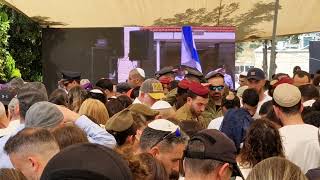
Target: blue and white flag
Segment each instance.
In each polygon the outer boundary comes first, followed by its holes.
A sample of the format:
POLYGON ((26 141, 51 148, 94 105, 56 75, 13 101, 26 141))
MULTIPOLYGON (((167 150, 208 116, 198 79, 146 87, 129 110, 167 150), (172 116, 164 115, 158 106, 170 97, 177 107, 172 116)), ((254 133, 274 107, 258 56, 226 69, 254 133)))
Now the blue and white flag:
POLYGON ((182 29, 181 49, 181 65, 184 65, 198 69, 201 73, 202 71, 202 70, 199 57, 197 52, 194 39, 193 40, 192 30, 191 26, 183 26, 182 29))

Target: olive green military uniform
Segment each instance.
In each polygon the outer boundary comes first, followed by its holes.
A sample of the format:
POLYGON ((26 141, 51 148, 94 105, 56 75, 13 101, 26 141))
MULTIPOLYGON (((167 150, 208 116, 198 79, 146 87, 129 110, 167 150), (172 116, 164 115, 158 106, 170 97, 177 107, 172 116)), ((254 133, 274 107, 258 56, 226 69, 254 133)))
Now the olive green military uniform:
POLYGON ((191 111, 187 104, 185 104, 185 105, 181 107, 181 108, 177 110, 176 115, 176 119, 179 121, 191 120, 192 121, 198 121, 201 126, 201 127, 206 128, 207 128, 207 126, 202 116, 198 116, 198 117, 193 115, 191 112, 191 111))
POLYGON ((213 99, 211 98, 213 97, 209 97, 209 102, 205 110, 202 114, 202 116, 204 119, 206 126, 207 127, 211 121, 212 120, 218 117, 224 116, 223 115, 222 110, 221 108, 217 109, 216 110, 216 106, 213 99))

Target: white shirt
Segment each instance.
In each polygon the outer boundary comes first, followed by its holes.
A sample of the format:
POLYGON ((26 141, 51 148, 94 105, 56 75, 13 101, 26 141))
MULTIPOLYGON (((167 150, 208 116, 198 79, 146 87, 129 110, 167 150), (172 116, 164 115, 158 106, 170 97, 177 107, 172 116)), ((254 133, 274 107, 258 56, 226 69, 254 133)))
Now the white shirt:
POLYGON ((20 120, 14 120, 10 122, 8 126, 8 127, 1 129, 0 130, 0 137, 11 134, 16 131, 16 130, 19 126, 20 124, 20 120))
POLYGON ((139 97, 135 98, 135 99, 132 104, 142 104, 142 102, 137 98, 139 97))
MULTIPOLYGON (((252 168, 250 167, 241 166, 238 162, 238 166, 244 178, 246 179, 250 172, 251 172, 252 168)), ((238 176, 237 175, 236 180, 242 180, 242 178, 238 176)))
POLYGON ((264 99, 258 103, 256 113, 254 114, 253 119, 259 119, 260 117, 259 112, 261 108, 261 107, 264 103, 269 101, 272 100, 272 97, 265 93, 264 99))
POLYGON ((303 104, 304 107, 311 107, 314 103, 316 100, 312 99, 312 100, 305 101, 303 104))
POLYGON ((304 173, 305 173, 310 169, 316 168, 320 166, 320 146, 318 138, 318 133, 319 129, 314 126, 307 124, 301 124, 297 125, 291 125, 285 126, 279 129, 280 134, 282 141, 283 146, 287 159, 299 166, 304 173))
POLYGON ((211 120, 211 122, 209 124, 207 129, 215 129, 220 131, 221 125, 223 121, 224 116, 220 116, 222 117, 219 117, 215 119, 211 120))

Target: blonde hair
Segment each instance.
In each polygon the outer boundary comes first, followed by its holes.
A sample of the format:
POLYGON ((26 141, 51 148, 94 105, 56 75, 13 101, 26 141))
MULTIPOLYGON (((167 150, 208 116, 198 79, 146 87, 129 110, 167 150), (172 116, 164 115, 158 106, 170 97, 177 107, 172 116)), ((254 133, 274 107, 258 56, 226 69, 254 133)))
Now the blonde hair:
POLYGON ((278 157, 272 157, 262 161, 255 166, 249 174, 246 180, 271 180, 269 179, 276 180, 307 180, 307 178, 298 166, 294 164, 288 160, 284 158, 278 157))
POLYGON ((106 107, 103 103, 98 100, 90 98, 83 102, 79 110, 79 114, 82 115, 86 115, 94 122, 99 125, 101 125, 99 124, 105 125, 108 119, 109 119, 109 115, 106 107))

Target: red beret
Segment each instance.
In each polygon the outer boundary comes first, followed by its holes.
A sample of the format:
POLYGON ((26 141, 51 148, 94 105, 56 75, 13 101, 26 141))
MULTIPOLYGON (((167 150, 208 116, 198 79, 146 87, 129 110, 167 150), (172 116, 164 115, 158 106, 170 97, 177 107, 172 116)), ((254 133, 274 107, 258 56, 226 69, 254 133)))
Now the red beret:
POLYGON ((207 87, 204 86, 197 82, 191 82, 190 85, 189 90, 195 94, 200 96, 204 96, 208 95, 209 91, 207 87))
POLYGON ((183 89, 188 89, 190 85, 190 81, 185 79, 181 80, 178 84, 178 88, 179 87, 183 89))
POLYGON ((274 88, 275 88, 279 85, 285 83, 289 84, 293 84, 293 79, 289 77, 282 77, 281 79, 276 82, 276 83, 271 86, 274 88))
POLYGON ((159 81, 163 84, 169 84, 172 80, 172 78, 163 76, 162 75, 159 79, 159 81))

